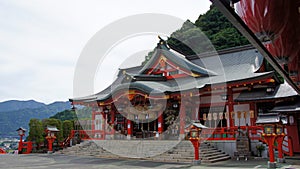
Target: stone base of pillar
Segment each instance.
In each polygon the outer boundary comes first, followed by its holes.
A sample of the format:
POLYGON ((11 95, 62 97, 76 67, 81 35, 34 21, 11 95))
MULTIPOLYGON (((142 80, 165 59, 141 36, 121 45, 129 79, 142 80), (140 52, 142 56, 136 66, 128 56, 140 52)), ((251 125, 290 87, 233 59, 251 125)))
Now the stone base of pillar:
POLYGON ((277 158, 277 162, 280 163, 285 163, 285 158, 277 158))
POLYGON ((129 135, 127 135, 127 140, 131 140, 131 136, 129 135))
POLYGON ((276 162, 272 162, 268 161, 268 169, 271 169, 276 168, 276 162))
POLYGON ((47 151, 47 154, 53 154, 53 151, 47 151))
POLYGON ((201 164, 201 160, 193 160, 192 163, 192 165, 200 165, 201 164))

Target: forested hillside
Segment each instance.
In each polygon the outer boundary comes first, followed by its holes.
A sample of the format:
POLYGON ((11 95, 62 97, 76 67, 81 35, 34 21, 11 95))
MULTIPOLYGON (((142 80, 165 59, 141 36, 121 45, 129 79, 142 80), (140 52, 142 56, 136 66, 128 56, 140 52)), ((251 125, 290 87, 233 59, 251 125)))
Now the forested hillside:
POLYGON ((51 116, 57 113, 67 109, 70 109, 71 106, 69 102, 56 102, 47 105, 43 103, 40 103, 32 100, 30 101, 8 101, 0 103, 1 107, 2 105, 2 110, 10 110, 8 111, 0 111, 1 118, 0 119, 0 138, 17 136, 16 128, 23 127, 26 129, 30 128, 28 126, 30 119, 34 118, 39 119, 49 118, 51 116), (32 108, 29 107, 31 106, 32 108))
MULTIPOLYGON (((170 37, 167 40, 168 45, 176 51, 185 55, 191 55, 218 50, 239 46, 245 45, 249 44, 248 40, 239 33, 238 31, 216 7, 211 6, 209 11, 202 15, 193 23, 189 20, 184 23, 180 29, 172 33, 170 37)), ((153 52, 149 52, 146 57, 145 62, 151 58, 153 52)))

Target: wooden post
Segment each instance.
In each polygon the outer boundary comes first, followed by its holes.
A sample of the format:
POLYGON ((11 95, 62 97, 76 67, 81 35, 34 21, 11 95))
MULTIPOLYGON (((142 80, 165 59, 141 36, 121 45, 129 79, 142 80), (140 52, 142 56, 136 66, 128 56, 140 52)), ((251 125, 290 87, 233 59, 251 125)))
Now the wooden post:
POLYGON ((283 154, 283 148, 282 150, 283 141, 285 136, 284 134, 280 134, 279 136, 278 134, 276 139, 278 144, 277 146, 278 150, 278 157, 277 161, 281 163, 284 163, 285 161, 283 154))
POLYGON ((107 121, 107 115, 104 111, 102 115, 103 115, 103 120, 104 118, 102 126, 103 128, 103 137, 105 141, 106 137, 106 133, 107 121))
POLYGON ((127 139, 131 139, 132 132, 133 130, 133 126, 132 121, 128 119, 127 122, 127 139))
POLYGON ((20 135, 20 139, 18 149, 18 153, 20 153, 21 155, 23 147, 23 143, 22 138, 23 140, 23 135, 20 135))
MULTIPOLYGON (((228 91, 228 110, 230 113, 234 111, 233 99, 233 95, 232 88, 228 88, 227 93, 228 91)), ((229 124, 230 126, 228 127, 234 127, 234 118, 233 120, 231 114, 229 117, 229 124)))
POLYGON ((111 124, 112 128, 111 133, 113 136, 115 133, 115 128, 114 130, 115 122, 115 110, 112 110, 111 113, 111 124))
POLYGON ((180 113, 179 111, 180 117, 180 138, 184 138, 185 136, 185 127, 186 123, 185 125, 186 115, 186 109, 184 103, 181 103, 180 108, 180 113))
POLYGON ((163 116, 163 112, 161 112, 159 117, 158 118, 158 132, 160 135, 163 131, 163 124, 164 126, 163 121, 164 123, 163 116))
POLYGON ((49 138, 48 141, 48 152, 52 152, 53 150, 53 143, 54 139, 53 138, 49 138))
POLYGON ((256 120, 255 119, 255 104, 254 103, 250 103, 250 122, 251 124, 249 125, 253 126, 257 125, 255 123, 256 120))
POLYGON ((92 128, 90 129, 95 130, 95 125, 96 121, 95 120, 96 112, 94 111, 92 111, 92 128))

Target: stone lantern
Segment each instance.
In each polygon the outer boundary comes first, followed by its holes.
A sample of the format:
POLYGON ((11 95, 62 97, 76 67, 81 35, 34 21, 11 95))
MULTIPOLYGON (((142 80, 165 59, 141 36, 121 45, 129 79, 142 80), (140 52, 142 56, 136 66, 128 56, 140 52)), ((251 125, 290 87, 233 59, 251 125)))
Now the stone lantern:
POLYGON ((53 151, 53 143, 56 138, 55 133, 59 132, 59 131, 56 127, 52 126, 47 126, 46 130, 45 131, 47 134, 46 138, 48 142, 48 153, 52 153, 53 151))
POLYGON ((19 136, 20 136, 20 139, 18 149, 18 153, 22 153, 23 145, 23 136, 25 135, 26 129, 25 129, 21 127, 20 128, 15 131, 17 131, 19 136))
POLYGON ((199 158, 200 139, 200 133, 203 128, 208 128, 200 123, 193 123, 187 127, 191 128, 190 129, 190 137, 189 139, 193 145, 194 149, 194 158, 193 163, 194 165, 198 165, 201 164, 201 160, 199 158))

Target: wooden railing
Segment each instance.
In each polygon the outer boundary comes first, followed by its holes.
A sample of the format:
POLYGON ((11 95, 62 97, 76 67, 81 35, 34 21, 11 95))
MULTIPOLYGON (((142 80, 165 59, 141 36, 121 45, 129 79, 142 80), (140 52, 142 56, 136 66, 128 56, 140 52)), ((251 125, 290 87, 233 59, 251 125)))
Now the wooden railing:
POLYGON ((32 147, 32 142, 30 141, 26 142, 22 142, 22 154, 30 154, 32 150, 33 146, 32 147))
POLYGON ((201 138, 205 140, 225 140, 223 141, 230 140, 235 140, 239 133, 240 132, 242 132, 242 134, 248 134, 249 138, 252 140, 259 140, 261 139, 261 135, 262 127, 258 126, 241 126, 240 128, 236 127, 231 127, 213 128, 203 129, 201 133, 201 138))

